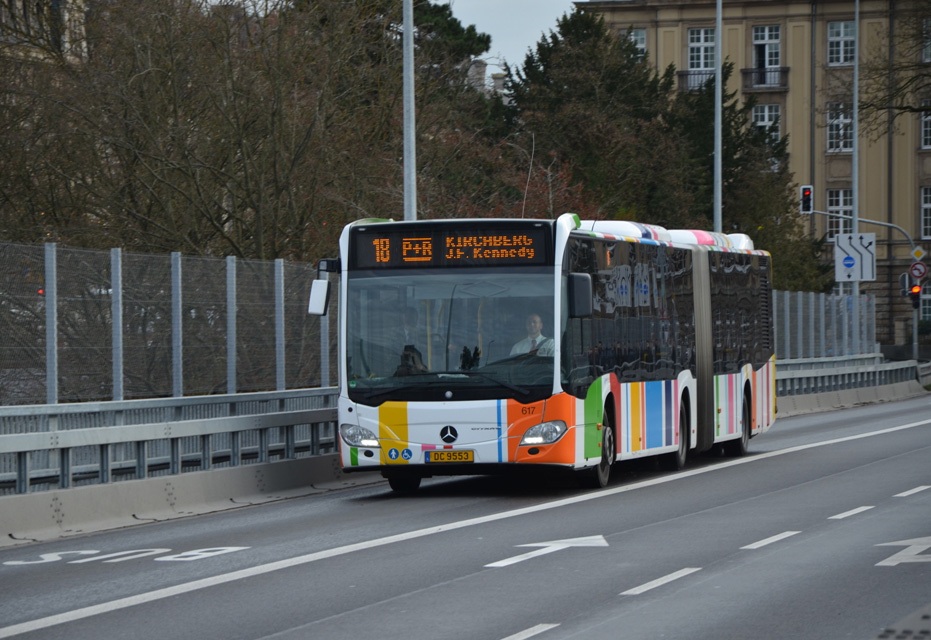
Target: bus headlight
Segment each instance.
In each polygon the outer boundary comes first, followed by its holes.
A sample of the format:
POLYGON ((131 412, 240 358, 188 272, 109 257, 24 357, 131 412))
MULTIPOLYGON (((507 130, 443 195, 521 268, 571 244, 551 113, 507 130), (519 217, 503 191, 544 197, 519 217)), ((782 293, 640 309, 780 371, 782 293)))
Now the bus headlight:
POLYGON ((341 438, 350 446, 359 447, 378 448, 380 445, 377 437, 371 430, 357 425, 347 424, 341 424, 339 428, 341 438))
POLYGON ((534 445, 551 444, 559 440, 567 432, 567 425, 562 421, 548 421, 535 426, 529 429, 524 435, 520 443, 522 445, 534 445))

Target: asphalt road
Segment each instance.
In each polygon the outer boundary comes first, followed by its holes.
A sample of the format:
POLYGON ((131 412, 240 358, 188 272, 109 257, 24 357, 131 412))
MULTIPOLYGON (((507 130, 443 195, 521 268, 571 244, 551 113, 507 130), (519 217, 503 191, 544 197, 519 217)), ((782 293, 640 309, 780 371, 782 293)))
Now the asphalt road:
POLYGON ((571 477, 429 479, 415 496, 398 497, 382 484, 216 514, 0 550, 0 638, 221 638, 344 639, 375 638, 493 640, 541 639, 815 639, 892 637, 909 615, 914 638, 931 619, 920 616, 931 603, 931 396, 901 402, 779 420, 770 432, 751 441, 750 454, 742 459, 699 457, 680 473, 658 472, 651 461, 618 467, 611 485, 603 491, 581 491, 571 477))

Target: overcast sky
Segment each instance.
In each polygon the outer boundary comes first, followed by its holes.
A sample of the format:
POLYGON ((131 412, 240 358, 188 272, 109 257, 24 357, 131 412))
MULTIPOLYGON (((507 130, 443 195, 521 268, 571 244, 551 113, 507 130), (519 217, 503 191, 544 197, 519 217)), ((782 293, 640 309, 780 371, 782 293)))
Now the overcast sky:
POLYGON ((522 64, 528 49, 533 48, 543 35, 555 29, 558 18, 574 9, 573 0, 448 0, 452 8, 454 16, 465 26, 474 24, 479 32, 486 33, 492 36, 491 48, 485 56, 489 64, 489 74, 500 71, 490 67, 503 58, 513 67, 522 64))

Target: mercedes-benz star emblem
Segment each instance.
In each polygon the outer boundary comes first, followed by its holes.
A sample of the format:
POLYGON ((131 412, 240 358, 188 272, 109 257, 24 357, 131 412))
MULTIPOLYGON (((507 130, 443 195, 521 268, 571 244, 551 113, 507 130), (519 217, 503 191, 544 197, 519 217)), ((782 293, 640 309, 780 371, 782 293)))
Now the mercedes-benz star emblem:
POLYGON ((442 428, 440 433, 440 437, 445 443, 450 444, 456 441, 458 437, 457 430, 452 426, 447 425, 442 428))

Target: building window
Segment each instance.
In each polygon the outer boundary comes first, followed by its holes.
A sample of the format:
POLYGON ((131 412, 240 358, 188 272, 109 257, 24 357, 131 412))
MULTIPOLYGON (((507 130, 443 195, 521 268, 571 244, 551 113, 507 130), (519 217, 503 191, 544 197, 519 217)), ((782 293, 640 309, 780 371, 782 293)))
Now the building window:
POLYGON ((688 56, 689 84, 689 89, 698 89, 709 79, 714 76, 715 48, 715 28, 694 28, 688 30, 689 46, 688 56))
POLYGON ((770 25, 766 26, 753 26, 753 61, 755 72, 753 84, 757 86, 764 85, 779 85, 780 81, 781 52, 780 43, 780 25, 770 25))
POLYGON ((754 125, 762 129, 770 131, 771 142, 776 143, 780 137, 780 129, 779 125, 781 108, 779 104, 765 104, 761 105, 754 105, 752 113, 752 121, 754 125))
POLYGON ((925 283, 922 288, 920 299, 919 319, 925 321, 931 321, 931 284, 925 283))
POLYGON ((827 152, 851 152, 853 147, 852 130, 852 115, 850 105, 845 103, 827 103, 827 152))
POLYGON ((931 101, 926 100, 922 102, 922 107, 929 110, 921 112, 921 149, 931 149, 931 101))
POLYGON ((931 62, 931 18, 925 18, 923 22, 923 37, 922 58, 922 62, 931 62))
POLYGON ((852 222, 850 216, 852 216, 852 189, 829 189, 827 192, 827 213, 843 215, 849 217, 843 218, 834 217, 834 215, 828 216, 827 231, 828 239, 833 241, 836 235, 840 233, 852 233, 852 222))
POLYGON ((635 28, 629 30, 629 36, 635 47, 638 53, 639 58, 643 58, 646 54, 646 29, 639 28, 635 28))
POLYGON ((921 233, 923 239, 931 239, 931 187, 922 187, 921 192, 921 233))
POLYGON ((842 22, 828 22, 828 65, 849 65, 853 64, 856 50, 855 24, 851 21, 846 21, 842 22))

